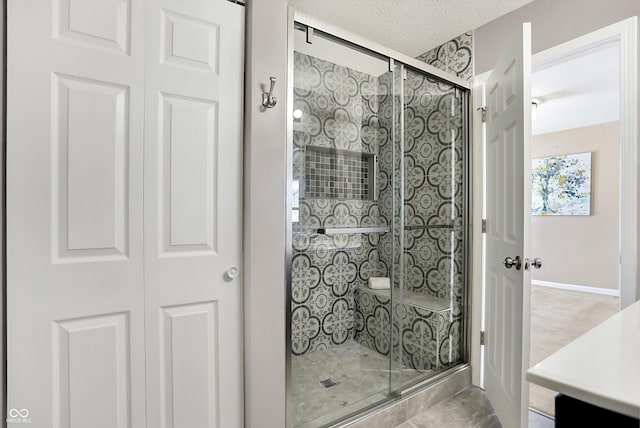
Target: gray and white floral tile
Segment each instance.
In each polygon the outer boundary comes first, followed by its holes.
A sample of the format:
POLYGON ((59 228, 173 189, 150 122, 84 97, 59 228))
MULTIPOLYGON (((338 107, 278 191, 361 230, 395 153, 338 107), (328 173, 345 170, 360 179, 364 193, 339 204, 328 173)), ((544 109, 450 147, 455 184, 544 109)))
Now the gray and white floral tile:
POLYGON ((420 60, 436 67, 440 69, 454 74, 466 80, 473 78, 473 60, 472 56, 473 48, 473 35, 469 32, 461 35, 444 44, 425 53, 416 58, 420 60))
MULTIPOLYGON (((393 114, 401 99, 393 95, 394 75, 390 73, 373 76, 297 52, 294 59, 294 108, 302 111, 302 117, 294 122, 294 177, 300 184, 299 221, 293 228, 292 293, 292 347, 295 355, 327 349, 354 339, 363 346, 382 354, 388 354, 393 346, 401 346, 406 364, 413 368, 424 369, 441 366, 460 356, 461 316, 450 315, 439 318, 432 312, 402 304, 392 310, 391 300, 368 292, 362 288, 371 276, 389 276, 398 281, 401 253, 404 271, 403 287, 410 291, 461 302, 463 293, 462 264, 462 203, 464 193, 462 95, 450 86, 410 71, 405 83, 404 114, 405 144, 400 148, 399 135, 392 130, 399 129, 398 117, 393 114), (316 148, 346 150, 354 155, 377 156, 376 187, 365 189, 365 175, 374 173, 363 164, 359 166, 361 175, 345 178, 337 168, 339 156, 325 156, 318 166, 308 159, 316 148), (388 225, 391 233, 319 235, 317 229, 325 227, 366 227, 388 225), (399 225, 448 225, 450 229, 401 231, 399 225), (404 166, 404 181, 400 176, 400 165, 404 166), (356 180, 357 184, 346 184, 345 180, 356 180), (402 189, 405 199, 399 203, 402 189), (405 246, 400 247, 402 233, 405 246)), ((466 79, 472 75, 471 36, 466 34, 418 58, 466 79)))

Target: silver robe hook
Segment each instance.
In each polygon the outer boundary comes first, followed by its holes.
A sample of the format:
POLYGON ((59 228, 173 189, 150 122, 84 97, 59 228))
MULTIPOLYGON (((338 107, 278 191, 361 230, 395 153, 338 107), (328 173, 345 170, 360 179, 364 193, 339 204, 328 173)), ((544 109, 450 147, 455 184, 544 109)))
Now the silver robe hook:
POLYGON ((263 92, 262 97, 262 105, 266 108, 274 108, 277 102, 277 98, 273 95, 273 90, 276 82, 276 78, 274 77, 270 77, 270 81, 271 81, 269 92, 263 92))

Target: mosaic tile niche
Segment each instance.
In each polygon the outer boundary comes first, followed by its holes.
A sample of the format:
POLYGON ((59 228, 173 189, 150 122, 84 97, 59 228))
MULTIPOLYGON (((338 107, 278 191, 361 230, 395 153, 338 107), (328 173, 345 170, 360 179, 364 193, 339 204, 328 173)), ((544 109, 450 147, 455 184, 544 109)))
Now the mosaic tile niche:
MULTIPOLYGON (((294 355, 317 351, 353 340, 383 355, 388 355, 392 347, 400 346, 404 366, 420 370, 441 369, 461 360, 463 269, 462 234, 463 160, 461 110, 461 94, 448 86, 410 72, 405 83, 404 208, 406 230, 395 230, 396 239, 404 233, 403 261, 404 265, 403 303, 391 308, 389 291, 374 291, 365 287, 370 276, 391 276, 393 265, 398 272, 398 260, 392 260, 394 245, 398 256, 399 238, 394 243, 391 233, 320 235, 318 228, 341 227, 392 226, 394 157, 401 153, 391 139, 393 115, 392 73, 372 76, 296 52, 294 67, 294 109, 302 110, 302 118, 294 122, 294 182, 299 186, 298 221, 293 223, 292 296, 292 347, 294 355), (359 172, 347 179, 355 182, 347 187, 335 187, 346 180, 338 168, 331 168, 331 162, 339 163, 339 150, 351 156, 359 172), (376 156, 377 168, 364 166, 372 156, 376 156), (317 162, 330 166, 319 172, 317 162)), ((471 71, 471 36, 464 35, 418 58, 437 66, 444 64, 462 77, 471 71)))

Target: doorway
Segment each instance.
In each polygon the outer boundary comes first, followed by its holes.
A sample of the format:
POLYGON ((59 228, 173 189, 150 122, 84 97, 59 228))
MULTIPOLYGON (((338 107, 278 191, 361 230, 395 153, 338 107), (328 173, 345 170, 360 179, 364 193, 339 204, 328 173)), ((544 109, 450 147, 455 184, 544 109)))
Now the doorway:
MULTIPOLYGON (((620 281, 619 269, 620 225, 620 40, 614 39, 578 49, 551 63, 538 63, 532 74, 532 254, 543 261, 543 268, 532 271, 531 292, 530 360, 531 367, 619 311, 620 281)), ((547 415, 554 415, 554 397, 558 393, 530 383, 529 408, 547 415)))
MULTIPOLYGON (((619 41, 619 52, 621 60, 620 77, 620 177, 620 229, 626 232, 620 235, 619 261, 620 295, 620 306, 625 307, 636 300, 636 273, 635 260, 637 252, 636 225, 637 215, 637 171, 635 167, 637 160, 637 89, 636 18, 631 18, 537 54, 533 60, 534 69, 540 64, 560 63, 576 53, 615 40, 619 41)), ((475 240, 473 253, 483 255, 474 259, 473 306, 484 308, 483 270, 485 253, 481 239, 475 240)), ((476 313, 472 322, 472 364, 482 367, 484 349, 481 345, 481 333, 484 329, 484 313, 476 313)), ((475 175, 474 186, 474 207, 485 207, 483 202, 486 192, 486 181, 482 175, 487 173, 483 163, 477 162, 474 166, 475 175)), ((485 106, 483 97, 478 96, 490 72, 477 77, 473 108, 477 110, 485 106)), ((479 230, 483 228, 482 220, 484 216, 481 209, 476 208, 473 218, 474 229, 479 230)), ((484 124, 477 119, 474 123, 474 135, 480 139, 484 132, 484 124)), ((473 380, 476 385, 484 385, 483 375, 479 369, 473 380)), ((476 144, 476 159, 483 159, 486 150, 476 144)), ((526 305, 529 304, 530 294, 525 293, 526 305)), ((524 380, 525 370, 520 374, 524 380)), ((487 335, 491 336, 492 332, 487 330, 487 335)), ((524 353, 528 356, 528 347, 524 353)), ((530 331, 527 326, 526 335, 530 331)), ((526 321, 530 321, 527 314, 526 321)), ((522 313, 528 314, 528 310, 522 313)))

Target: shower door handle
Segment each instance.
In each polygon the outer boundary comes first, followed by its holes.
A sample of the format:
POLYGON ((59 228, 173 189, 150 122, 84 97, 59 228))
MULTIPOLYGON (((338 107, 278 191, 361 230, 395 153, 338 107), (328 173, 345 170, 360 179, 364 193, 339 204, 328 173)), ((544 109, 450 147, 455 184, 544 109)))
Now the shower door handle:
POLYGON ((505 258, 504 262, 505 268, 509 269, 515 266, 516 270, 520 270, 522 265, 520 256, 516 256, 515 258, 507 257, 505 258))

